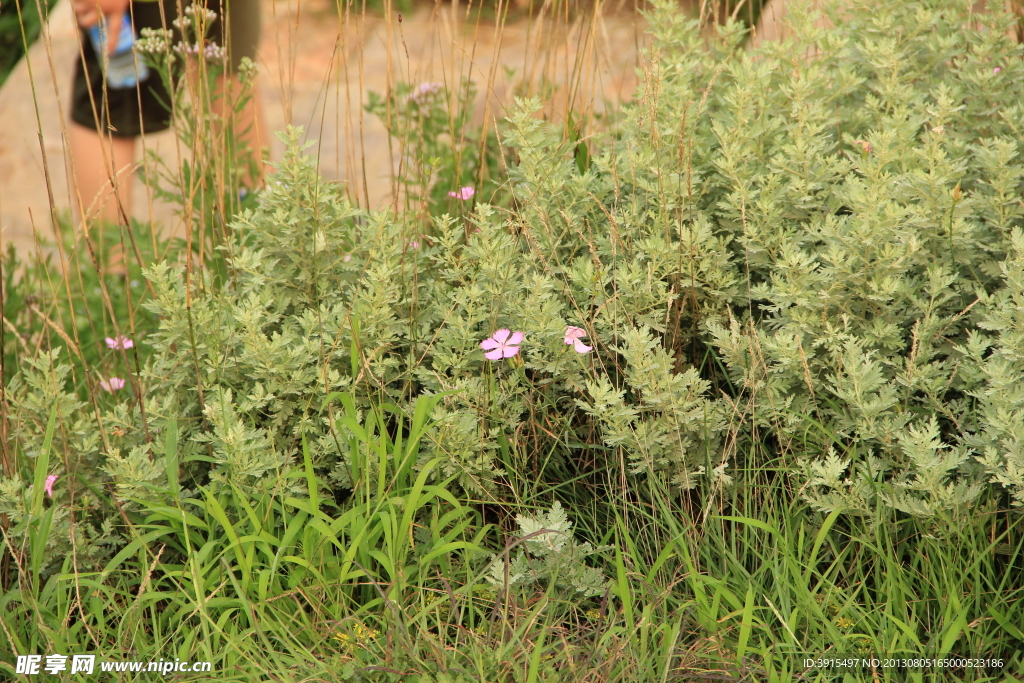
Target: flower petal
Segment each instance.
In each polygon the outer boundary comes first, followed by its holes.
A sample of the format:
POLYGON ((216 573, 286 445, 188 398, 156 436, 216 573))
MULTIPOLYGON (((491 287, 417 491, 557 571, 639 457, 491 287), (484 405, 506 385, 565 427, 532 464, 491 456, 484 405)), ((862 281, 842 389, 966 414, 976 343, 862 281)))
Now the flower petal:
POLYGON ((519 353, 520 347, 516 346, 505 346, 502 350, 505 358, 513 357, 519 353))
POLYGON ((524 338, 524 334, 519 331, 515 331, 511 336, 506 343, 512 345, 516 345, 521 343, 524 338))
POLYGON ((498 348, 502 345, 493 338, 488 338, 481 342, 480 345, 481 348, 486 350, 498 348))
POLYGON ((587 336, 587 334, 585 330, 581 328, 573 326, 569 326, 566 330, 565 335, 565 344, 571 344, 573 339, 578 339, 587 336))
POLYGON ((125 386, 125 380, 121 378, 112 377, 107 380, 101 380, 99 383, 101 387, 106 391, 112 393, 121 389, 125 386))
POLYGON ((493 360, 500 360, 503 356, 503 351, 502 347, 484 354, 486 359, 493 360))
POLYGON ((502 344, 506 343, 506 341, 511 335, 511 330, 503 328, 496 331, 493 335, 493 339, 502 344))
POLYGON ((593 347, 585 345, 578 339, 573 342, 574 349, 577 353, 582 354, 587 353, 593 350, 593 347))

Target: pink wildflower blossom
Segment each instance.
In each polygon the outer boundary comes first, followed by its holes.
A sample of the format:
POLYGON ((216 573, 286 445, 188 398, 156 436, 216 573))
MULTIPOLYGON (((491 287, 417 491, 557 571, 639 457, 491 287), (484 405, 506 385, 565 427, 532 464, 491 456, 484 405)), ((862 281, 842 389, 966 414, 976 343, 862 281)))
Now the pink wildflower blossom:
POLYGON ((996 67, 993 69, 993 73, 998 73, 1001 71, 1001 67, 996 67))
POLYGON ((517 355, 520 349, 518 345, 523 341, 524 336, 522 332, 516 331, 514 333, 507 329, 499 329, 494 333, 492 337, 484 340, 480 345, 482 349, 486 350, 485 357, 490 360, 498 360, 502 358, 508 358, 517 355))
POLYGON ((134 344, 132 340, 123 335, 119 335, 114 338, 106 337, 106 343, 109 349, 124 350, 133 348, 134 344))
POLYGON ((861 140, 857 140, 852 144, 858 145, 862 150, 866 154, 871 154, 873 150, 871 144, 865 141, 861 140))
POLYGON ((44 489, 47 495, 52 498, 53 494, 52 488, 54 483, 58 478, 57 474, 47 476, 46 481, 45 479, 44 489))
POLYGON ((586 330, 573 326, 569 326, 566 330, 564 338, 564 343, 568 345, 572 345, 575 351, 580 354, 589 353, 593 348, 582 343, 581 338, 587 336, 586 330))
POLYGON ((458 192, 451 191, 447 194, 451 197, 457 198, 464 201, 469 199, 475 195, 475 189, 471 186, 462 187, 458 192))
POLYGON ((407 96, 407 101, 422 104, 428 97, 439 92, 445 85, 439 82, 423 82, 407 96))
POLYGON ((109 393, 113 393, 121 389, 125 386, 125 380, 121 378, 112 377, 108 380, 101 380, 99 383, 102 388, 109 393))

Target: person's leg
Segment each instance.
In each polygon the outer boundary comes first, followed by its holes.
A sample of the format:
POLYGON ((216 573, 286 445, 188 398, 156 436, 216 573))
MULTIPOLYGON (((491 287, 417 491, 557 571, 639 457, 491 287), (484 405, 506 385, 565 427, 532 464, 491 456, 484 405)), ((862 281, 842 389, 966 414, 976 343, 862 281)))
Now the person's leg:
MULTIPOLYGON (((270 145, 262 109, 259 90, 254 85, 250 91, 250 98, 233 119, 233 139, 237 140, 236 157, 241 163, 245 150, 251 152, 255 166, 251 174, 247 168, 242 184, 250 189, 262 186, 267 160, 264 154, 264 145, 270 145)), ((217 99, 216 112, 221 118, 234 109, 243 96, 243 87, 237 78, 223 74, 217 81, 217 99)))
POLYGON ((96 130, 71 122, 68 128, 73 184, 73 204, 81 230, 88 231, 91 226, 101 226, 90 235, 97 243, 97 252, 101 258, 101 268, 112 273, 124 273, 123 253, 119 245, 104 243, 103 225, 122 223, 122 216, 131 217, 135 137, 101 136, 96 130))
POLYGON ((74 186, 73 191, 73 204, 80 221, 85 226, 97 221, 104 221, 116 224, 121 220, 122 207, 126 216, 131 216, 132 173, 135 151, 135 137, 101 136, 96 130, 71 122, 69 126, 69 143, 74 186))

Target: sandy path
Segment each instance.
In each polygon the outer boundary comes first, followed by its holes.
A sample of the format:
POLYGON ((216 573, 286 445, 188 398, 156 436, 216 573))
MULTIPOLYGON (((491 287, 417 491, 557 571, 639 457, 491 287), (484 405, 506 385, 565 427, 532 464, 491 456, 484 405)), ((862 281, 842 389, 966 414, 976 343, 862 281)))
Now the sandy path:
MULTIPOLYGON (((263 0, 263 34, 259 52, 261 100, 270 131, 282 130, 287 123, 304 126, 319 156, 321 173, 328 178, 348 180, 351 194, 379 207, 392 201, 391 160, 383 124, 361 111, 368 91, 384 92, 396 79, 414 83, 428 80, 455 83, 464 75, 479 83, 494 82, 488 118, 503 116, 502 102, 510 99, 511 84, 500 66, 517 69, 516 79, 528 74, 536 84, 543 78, 562 84, 574 69, 586 77, 576 93, 575 100, 600 111, 609 102, 631 97, 635 87, 638 43, 644 39, 642 25, 626 15, 606 16, 599 22, 581 23, 560 32, 518 20, 502 26, 464 21, 465 7, 439 6, 420 10, 398 22, 397 15, 344 20, 323 0, 263 0), (365 157, 365 187, 361 166, 365 157)), ((62 1, 53 11, 47 32, 0 90, 0 219, 2 247, 11 242, 21 251, 33 248, 33 228, 52 238, 49 194, 58 212, 70 211, 71 204, 61 113, 66 109, 78 44, 70 4, 62 1)), ((137 179, 134 215, 180 232, 182 228, 171 207, 151 201, 146 188, 137 179)), ((148 135, 144 142, 174 165, 177 153, 173 133, 148 135)), ((549 104, 555 111, 564 106, 567 90, 562 89, 549 104)), ((274 137, 272 159, 281 157, 281 143, 274 137)), ((477 118, 483 119, 483 93, 478 99, 477 118)))

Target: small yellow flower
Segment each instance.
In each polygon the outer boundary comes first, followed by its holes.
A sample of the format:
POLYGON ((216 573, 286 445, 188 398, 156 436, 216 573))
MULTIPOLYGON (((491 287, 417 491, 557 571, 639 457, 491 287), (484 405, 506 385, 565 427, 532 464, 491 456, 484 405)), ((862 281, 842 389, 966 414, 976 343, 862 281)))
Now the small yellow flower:
POLYGON ((355 629, 357 637, 361 640, 370 640, 374 639, 380 635, 378 631, 371 629, 360 623, 356 625, 355 629))
POLYGON ((853 627, 854 623, 853 621, 845 617, 841 617, 835 621, 836 625, 842 630, 846 631, 853 627))
POLYGON ((869 654, 872 650, 872 644, 871 639, 865 636, 861 636, 855 640, 854 651, 857 654, 869 654))
POLYGON ((368 627, 361 623, 356 623, 352 630, 354 633, 354 637, 347 632, 341 631, 334 634, 333 638, 338 641, 342 646, 347 648, 355 645, 362 646, 366 643, 373 640, 379 636, 379 632, 368 627))
POLYGON ((600 610, 596 609, 589 609, 583 614, 590 620, 594 621, 599 619, 601 615, 600 614, 600 610))

